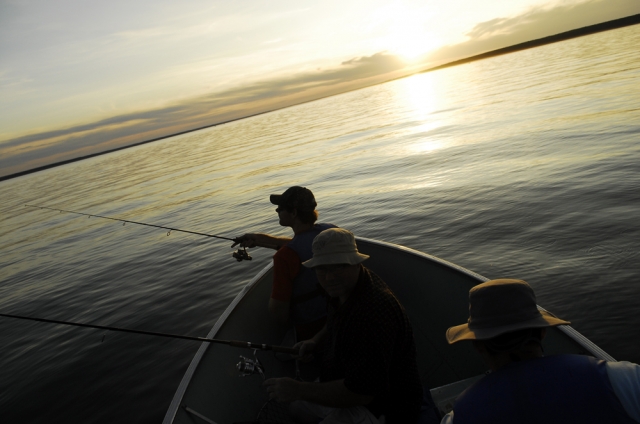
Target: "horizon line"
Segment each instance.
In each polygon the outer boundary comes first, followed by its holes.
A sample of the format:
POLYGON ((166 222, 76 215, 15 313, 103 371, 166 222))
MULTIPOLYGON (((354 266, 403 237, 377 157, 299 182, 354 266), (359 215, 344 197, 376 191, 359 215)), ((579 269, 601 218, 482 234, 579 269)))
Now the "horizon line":
POLYGON ((110 149, 56 162, 3 176, 0 176, 0 182, 11 179, 94 157, 107 154, 161 140, 229 123, 296 106, 366 88, 419 74, 456 66, 472 62, 541 46, 597 33, 633 25, 640 24, 640 14, 636 14, 563 32, 485 52, 439 65, 387 80, 368 86, 356 88, 337 93, 308 100, 283 107, 264 111, 252 114, 170 134, 110 149))

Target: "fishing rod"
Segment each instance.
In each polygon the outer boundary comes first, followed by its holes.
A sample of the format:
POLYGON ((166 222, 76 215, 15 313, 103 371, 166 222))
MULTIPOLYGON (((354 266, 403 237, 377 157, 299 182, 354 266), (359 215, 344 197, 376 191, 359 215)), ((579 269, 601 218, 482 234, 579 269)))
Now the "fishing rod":
POLYGON ((244 341, 228 340, 224 340, 180 335, 147 331, 107 326, 47 319, 0 313, 1 317, 35 321, 54 324, 91 328, 99 329, 118 332, 122 332, 178 339, 179 339, 230 345, 234 347, 252 349, 256 350, 271 351, 297 355, 298 351, 297 349, 280 346, 261 344, 244 341))
MULTIPOLYGON (((61 209, 35 205, 25 204, 25 207, 30 207, 35 208, 46 209, 54 211, 70 213, 91 217, 95 217, 123 222, 123 226, 128 223, 170 230, 167 233, 167 237, 173 231, 186 233, 203 236, 227 240, 235 242, 237 241, 237 239, 231 238, 199 232, 169 227, 123 219, 99 215, 61 209)), ((243 260, 251 260, 252 258, 244 248, 233 253, 233 257, 239 262, 243 260)))

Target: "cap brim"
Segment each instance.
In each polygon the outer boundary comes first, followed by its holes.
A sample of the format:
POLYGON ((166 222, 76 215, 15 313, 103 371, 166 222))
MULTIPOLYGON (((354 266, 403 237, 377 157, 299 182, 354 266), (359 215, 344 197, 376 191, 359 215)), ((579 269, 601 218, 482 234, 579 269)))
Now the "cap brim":
POLYGON ((486 340, 507 333, 528 328, 541 328, 562 325, 570 325, 570 321, 561 320, 545 310, 540 309, 540 316, 530 320, 503 326, 481 329, 470 329, 468 323, 463 324, 449 328, 446 333, 446 337, 449 345, 464 340, 486 340))
POLYGON ((270 195, 270 202, 275 205, 278 205, 278 207, 281 203, 282 195, 281 195, 274 194, 270 195))
POLYGON ((301 264, 308 268, 313 268, 318 266, 344 264, 355 265, 360 263, 369 258, 369 255, 362 254, 358 252, 350 252, 346 253, 331 253, 324 255, 317 255, 301 264))

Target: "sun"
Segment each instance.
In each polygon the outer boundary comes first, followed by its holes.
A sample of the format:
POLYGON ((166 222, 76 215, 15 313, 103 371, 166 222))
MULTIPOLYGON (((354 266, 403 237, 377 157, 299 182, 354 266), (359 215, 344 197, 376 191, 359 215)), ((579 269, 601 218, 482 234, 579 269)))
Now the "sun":
POLYGON ((388 49, 391 53, 395 54, 408 62, 416 61, 429 52, 436 49, 439 45, 438 41, 432 38, 429 38, 427 34, 399 34, 393 36, 388 49))
POLYGON ((407 62, 412 62, 417 60, 427 53, 441 46, 440 40, 429 31, 427 24, 423 19, 420 13, 412 13, 408 8, 399 8, 394 10, 391 16, 387 16, 387 29, 383 42, 386 48, 390 53, 398 55, 407 62))

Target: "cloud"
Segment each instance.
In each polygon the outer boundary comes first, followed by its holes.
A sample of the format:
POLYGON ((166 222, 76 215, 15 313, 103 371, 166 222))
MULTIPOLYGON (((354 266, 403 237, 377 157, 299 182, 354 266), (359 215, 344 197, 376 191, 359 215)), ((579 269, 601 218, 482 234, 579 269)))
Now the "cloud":
POLYGON ((468 40, 462 43, 441 48, 429 56, 429 61, 441 63, 467 57, 516 44, 603 22, 620 18, 640 13, 640 0, 588 0, 581 2, 563 2, 551 7, 536 6, 521 15, 510 17, 497 18, 477 24, 466 34, 468 40))
POLYGON ((295 75, 261 81, 247 86, 243 86, 206 96, 200 100, 206 102, 227 98, 239 100, 245 102, 284 96, 312 89, 325 88, 338 84, 357 81, 363 79, 382 75, 402 69, 407 65, 396 56, 382 52, 366 57, 358 57, 341 63, 341 65, 335 68, 300 73, 295 75))
POLYGON ((376 83, 395 76, 407 66, 397 57, 381 51, 371 56, 358 57, 342 62, 338 67, 302 72, 293 75, 267 79, 254 83, 207 94, 157 109, 124 114, 85 124, 27 135, 6 140, 0 142, 0 162, 1 176, 44 165, 107 150, 166 135, 240 118, 376 83))

